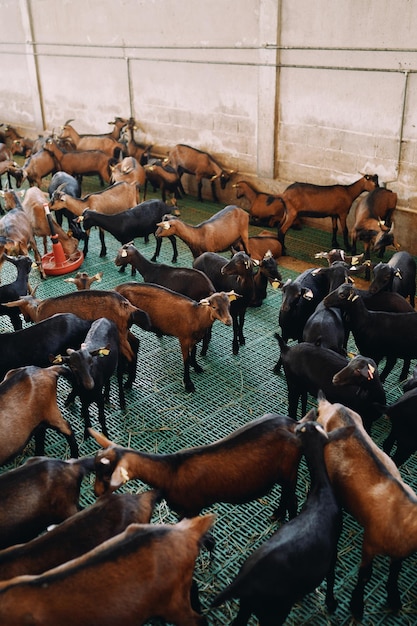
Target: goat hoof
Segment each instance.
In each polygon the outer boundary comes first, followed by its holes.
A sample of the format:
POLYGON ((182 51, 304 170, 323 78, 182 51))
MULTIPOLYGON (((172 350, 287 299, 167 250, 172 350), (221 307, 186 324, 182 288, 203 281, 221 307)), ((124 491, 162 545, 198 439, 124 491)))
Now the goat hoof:
POLYGON ((191 382, 185 384, 185 390, 190 393, 195 391, 195 387, 193 383, 191 382))
POLYGON ((398 590, 392 592, 388 592, 388 596, 387 600, 389 608, 393 613, 397 613, 401 610, 402 606, 400 595, 398 590))
POLYGON ((329 613, 334 613, 338 605, 338 601, 332 596, 332 597, 326 600, 326 606, 329 613))
POLYGON ((362 619, 364 610, 364 603, 362 599, 355 599, 352 595, 352 598, 350 604, 350 609, 352 614, 355 619, 359 621, 362 619))

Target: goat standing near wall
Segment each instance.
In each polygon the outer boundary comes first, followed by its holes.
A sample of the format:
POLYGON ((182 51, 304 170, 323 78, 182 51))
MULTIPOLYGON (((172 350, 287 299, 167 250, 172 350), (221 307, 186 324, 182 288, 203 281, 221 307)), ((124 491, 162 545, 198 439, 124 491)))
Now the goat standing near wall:
POLYGON ((205 178, 210 180, 212 193, 213 202, 218 202, 215 185, 215 181, 219 180, 221 188, 224 190, 234 170, 227 171, 219 165, 215 159, 208 153, 183 144, 178 144, 170 151, 166 162, 172 166, 177 172, 179 177, 180 191, 185 194, 184 188, 181 183, 181 178, 184 173, 195 175, 198 189, 198 200, 202 202, 202 180, 205 178))
POLYGON ((278 236, 284 248, 284 238, 286 233, 296 219, 302 215, 315 218, 331 217, 332 223, 332 240, 331 244, 334 249, 339 247, 337 237, 338 221, 340 221, 341 228, 343 235, 345 249, 349 251, 350 245, 348 237, 347 216, 354 200, 363 192, 374 190, 379 184, 377 175, 365 175, 350 185, 342 185, 338 184, 325 186, 296 182, 286 188, 282 195, 286 208, 284 216, 278 223, 278 236))

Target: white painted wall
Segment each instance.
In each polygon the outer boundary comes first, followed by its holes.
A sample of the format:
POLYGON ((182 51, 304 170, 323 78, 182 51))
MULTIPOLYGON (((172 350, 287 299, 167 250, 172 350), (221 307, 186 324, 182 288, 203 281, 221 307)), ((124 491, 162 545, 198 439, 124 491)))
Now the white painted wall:
MULTIPOLYGON (((338 0, 228 0, 198 0, 188 1, 157 0, 0 0, 0 19, 2 24, 0 120, 16 125, 31 135, 56 128, 71 117, 79 132, 106 132, 113 116, 135 116, 141 125, 136 140, 152 143, 163 153, 181 141, 209 151, 228 167, 238 170, 240 177, 253 177, 261 189, 280 190, 295 179, 323 184, 353 182, 360 171, 377 172, 399 195, 404 212, 406 245, 410 245, 409 220, 417 209, 416 179, 417 169, 417 50, 414 39, 417 28, 417 3, 406 0, 338 0)), ((226 201, 234 200, 231 188, 222 197, 226 201)))

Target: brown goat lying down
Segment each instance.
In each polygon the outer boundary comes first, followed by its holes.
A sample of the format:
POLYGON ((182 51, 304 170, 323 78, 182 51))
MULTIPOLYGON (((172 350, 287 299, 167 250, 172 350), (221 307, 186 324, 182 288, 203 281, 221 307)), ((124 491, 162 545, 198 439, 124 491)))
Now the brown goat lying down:
POLYGON ((45 626, 114 626, 118 624, 125 626, 140 626, 154 616, 179 626, 203 626, 207 621, 191 607, 191 593, 195 563, 202 539, 214 522, 214 514, 190 519, 185 519, 173 526, 165 525, 132 524, 123 532, 82 556, 37 576, 22 576, 0 583, 0 622, 2 626, 40 625, 45 626))

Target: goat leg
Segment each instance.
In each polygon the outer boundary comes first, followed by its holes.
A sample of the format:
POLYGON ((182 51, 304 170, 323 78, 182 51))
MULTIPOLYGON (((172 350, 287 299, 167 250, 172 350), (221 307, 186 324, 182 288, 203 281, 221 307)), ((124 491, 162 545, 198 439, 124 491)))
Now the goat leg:
POLYGON ((393 559, 390 564, 388 580, 386 585, 388 605, 393 612, 397 612, 401 609, 402 605, 400 594, 398 587, 398 580, 400 572, 402 565, 402 559, 395 560, 393 559))
POLYGON ((362 618, 364 609, 364 593, 365 587, 371 578, 372 574, 373 566, 372 559, 369 563, 365 564, 361 564, 359 571, 357 583, 352 593, 350 604, 350 608, 352 613, 355 618, 359 620, 362 618))

